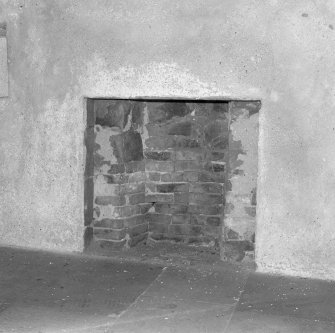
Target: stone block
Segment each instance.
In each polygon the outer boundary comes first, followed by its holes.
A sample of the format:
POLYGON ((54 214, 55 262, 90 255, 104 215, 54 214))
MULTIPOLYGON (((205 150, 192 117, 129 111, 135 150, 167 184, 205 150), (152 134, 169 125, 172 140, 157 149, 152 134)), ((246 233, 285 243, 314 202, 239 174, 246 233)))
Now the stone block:
POLYGON ((190 203, 197 204, 212 205, 219 204, 223 204, 223 195, 219 194, 215 194, 195 193, 190 193, 190 195, 189 199, 190 203))
POLYGON ((188 212, 189 208, 189 206, 187 205, 177 204, 161 203, 157 203, 154 205, 155 211, 155 212, 165 214, 184 214, 188 212))
POLYGON ((190 223, 190 215, 188 214, 176 214, 172 216, 172 224, 186 224, 190 223))
POLYGON ((118 206, 122 206, 126 204, 126 200, 124 196, 122 195, 118 195, 120 196, 97 196, 95 199, 95 203, 98 205, 109 205, 118 206))
POLYGON ((189 190, 190 192, 199 193, 215 193, 222 194, 223 192, 223 186, 222 184, 206 182, 204 183, 191 183, 190 186, 189 190))
POLYGON ((146 216, 146 220, 150 223, 157 223, 161 224, 162 223, 166 224, 170 224, 172 219, 172 216, 170 215, 154 213, 148 213, 146 216))
POLYGON ((145 167, 147 171, 166 172, 170 172, 174 171, 174 165, 172 161, 162 161, 146 160, 146 164, 145 167))
POLYGON ((163 161, 171 160, 173 157, 173 151, 146 151, 144 154, 145 158, 148 159, 154 160, 163 161))
POLYGON ((125 229, 113 229, 95 228, 94 226, 93 231, 94 238, 104 240, 121 240, 124 238, 125 238, 126 233, 125 229))
POLYGON ((156 202, 171 203, 174 201, 174 197, 173 193, 153 193, 151 194, 146 194, 145 198, 146 202, 156 202))
POLYGON ((166 183, 164 184, 157 184, 156 189, 157 187, 157 192, 163 193, 182 192, 188 192, 189 188, 189 184, 187 183, 166 183))
POLYGON ((140 193, 130 194, 126 196, 127 201, 129 205, 135 205, 140 203, 144 203, 145 201, 145 193, 144 192, 140 193))

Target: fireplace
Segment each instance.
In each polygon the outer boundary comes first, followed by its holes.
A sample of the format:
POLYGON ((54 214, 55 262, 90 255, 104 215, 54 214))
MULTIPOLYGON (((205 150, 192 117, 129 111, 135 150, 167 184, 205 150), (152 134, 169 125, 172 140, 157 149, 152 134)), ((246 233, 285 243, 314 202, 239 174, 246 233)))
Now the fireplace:
POLYGON ((123 250, 147 241, 160 242, 170 242, 209 247, 221 252, 222 260, 242 260, 247 252, 253 252, 256 215, 257 157, 258 137, 258 112, 260 108, 260 101, 222 101, 118 99, 87 99, 86 157, 85 180, 85 247, 90 248, 94 243, 94 248, 103 247, 123 250))

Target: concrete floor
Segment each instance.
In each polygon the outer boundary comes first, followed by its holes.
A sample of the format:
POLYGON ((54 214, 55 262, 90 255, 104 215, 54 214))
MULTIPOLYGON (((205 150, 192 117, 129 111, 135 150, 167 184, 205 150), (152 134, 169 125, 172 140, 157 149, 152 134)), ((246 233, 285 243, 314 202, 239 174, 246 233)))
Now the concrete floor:
POLYGON ((305 332, 335 332, 335 283, 323 281, 270 276, 258 274, 249 269, 224 263, 213 263, 206 265, 163 265, 159 263, 137 262, 130 260, 48 253, 10 248, 0 248, 0 332, 110 332, 165 332, 261 332, 268 333, 305 332))

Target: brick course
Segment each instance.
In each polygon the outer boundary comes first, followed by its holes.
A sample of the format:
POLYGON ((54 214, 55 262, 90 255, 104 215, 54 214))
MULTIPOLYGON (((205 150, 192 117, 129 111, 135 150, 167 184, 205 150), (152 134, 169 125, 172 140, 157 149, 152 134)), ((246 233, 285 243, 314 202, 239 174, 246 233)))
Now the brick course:
MULTIPOLYGON (((95 130, 96 141, 94 154, 94 203, 95 217, 92 225, 94 238, 104 241, 124 242, 125 246, 132 246, 141 241, 145 240, 148 235, 154 239, 193 242, 220 242, 224 211, 226 216, 233 216, 230 227, 225 225, 222 241, 246 241, 245 235, 241 234, 234 226, 239 224, 238 218, 245 217, 232 215, 236 209, 231 202, 225 203, 227 193, 233 195, 231 177, 246 177, 243 169, 237 162, 239 154, 245 154, 237 142, 233 141, 229 122, 236 122, 241 116, 249 116, 258 110, 260 106, 252 102, 213 103, 155 102, 99 100, 95 102, 96 121, 95 130)), ((255 219, 256 211, 256 186, 238 202, 243 202, 243 214, 251 221, 255 219)), ((236 243, 229 243, 229 249, 236 243)), ((247 247, 237 245, 239 249, 247 247)))

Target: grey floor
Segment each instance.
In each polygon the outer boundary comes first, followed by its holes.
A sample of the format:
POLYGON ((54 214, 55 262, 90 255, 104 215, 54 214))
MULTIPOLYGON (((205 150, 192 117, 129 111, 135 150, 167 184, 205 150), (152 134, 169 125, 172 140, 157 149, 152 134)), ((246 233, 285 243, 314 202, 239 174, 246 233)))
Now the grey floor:
POLYGON ((335 332, 335 283, 324 281, 271 276, 258 274, 249 269, 224 263, 207 265, 164 265, 160 263, 150 264, 150 260, 141 263, 129 260, 73 255, 65 255, 9 248, 0 248, 0 332, 163 332, 264 332, 268 333, 305 332, 335 332))

